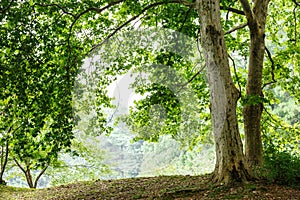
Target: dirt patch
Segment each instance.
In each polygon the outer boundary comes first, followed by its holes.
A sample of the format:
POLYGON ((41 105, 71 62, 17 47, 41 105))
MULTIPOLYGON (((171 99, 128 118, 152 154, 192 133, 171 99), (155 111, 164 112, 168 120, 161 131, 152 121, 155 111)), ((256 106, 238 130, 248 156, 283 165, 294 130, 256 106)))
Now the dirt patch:
POLYGON ((138 178, 111 180, 104 181, 98 180, 91 182, 82 182, 50 188, 33 191, 16 191, 6 195, 6 199, 38 199, 45 200, 49 199, 54 200, 77 200, 114 199, 118 200, 125 199, 187 199, 191 200, 206 199, 277 199, 296 200, 300 199, 300 187, 295 187, 281 186, 274 184, 270 184, 266 182, 253 182, 243 185, 234 185, 230 187, 226 186, 214 186, 208 181, 210 180, 208 175, 202 176, 165 176, 138 178))

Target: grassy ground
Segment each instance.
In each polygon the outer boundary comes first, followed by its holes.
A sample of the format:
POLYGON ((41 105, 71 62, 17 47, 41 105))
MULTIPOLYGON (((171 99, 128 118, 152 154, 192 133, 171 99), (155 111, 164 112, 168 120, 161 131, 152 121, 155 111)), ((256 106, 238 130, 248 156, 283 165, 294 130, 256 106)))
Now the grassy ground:
POLYGON ((166 199, 164 200, 173 199, 243 199, 273 199, 300 200, 300 187, 294 187, 280 186, 263 182, 254 182, 243 185, 235 185, 230 187, 220 186, 217 187, 210 185, 208 176, 160 176, 158 177, 136 178, 104 181, 82 182, 50 188, 44 189, 33 190, 9 187, 5 186, 0 186, 0 199, 15 199, 19 200, 24 199, 38 199, 45 200, 49 199, 56 200, 62 200, 66 199, 71 200, 114 199, 118 200, 125 199, 166 199))

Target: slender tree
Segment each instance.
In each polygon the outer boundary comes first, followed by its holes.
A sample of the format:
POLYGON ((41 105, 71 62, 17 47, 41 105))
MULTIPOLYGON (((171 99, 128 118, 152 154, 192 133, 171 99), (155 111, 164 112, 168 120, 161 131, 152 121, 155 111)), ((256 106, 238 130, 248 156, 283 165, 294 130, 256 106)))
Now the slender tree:
POLYGON ((248 73, 246 93, 246 99, 251 99, 251 101, 246 101, 244 106, 243 113, 244 119, 245 141, 245 153, 247 161, 250 166, 256 166, 262 164, 262 158, 263 152, 262 148, 261 131, 261 119, 263 108, 263 104, 262 79, 264 58, 265 46, 265 30, 268 6, 270 0, 255 0, 253 10, 247 0, 240 0, 245 14, 247 19, 247 23, 250 31, 250 52, 248 69, 248 73))

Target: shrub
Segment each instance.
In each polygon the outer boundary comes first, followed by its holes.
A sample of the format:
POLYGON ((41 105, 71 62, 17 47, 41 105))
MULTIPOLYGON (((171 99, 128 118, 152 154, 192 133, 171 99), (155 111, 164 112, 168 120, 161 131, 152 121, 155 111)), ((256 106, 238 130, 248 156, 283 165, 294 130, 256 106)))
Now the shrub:
POLYGON ((284 151, 280 151, 272 145, 269 145, 266 150, 265 148, 264 158, 264 162, 262 167, 260 170, 260 174, 261 178, 264 178, 271 182, 275 182, 279 184, 290 185, 295 185, 300 184, 300 159, 299 155, 294 154, 286 150, 284 151))

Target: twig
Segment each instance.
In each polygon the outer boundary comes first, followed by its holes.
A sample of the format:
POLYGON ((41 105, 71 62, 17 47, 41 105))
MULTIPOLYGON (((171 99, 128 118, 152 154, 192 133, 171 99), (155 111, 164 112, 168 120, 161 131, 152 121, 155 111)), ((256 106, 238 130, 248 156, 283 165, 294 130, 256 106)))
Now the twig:
POLYGON ((241 91, 242 91, 240 83, 238 74, 237 73, 235 62, 233 58, 228 54, 228 56, 232 62, 233 64, 234 71, 237 81, 239 88, 239 95, 241 98, 241 91))
MULTIPOLYGON (((180 86, 182 87, 178 90, 180 92, 185 86, 191 82, 203 71, 206 66, 207 65, 203 65, 198 72, 195 73, 188 81, 183 84, 179 85, 180 86)), ((201 35, 200 29, 198 29, 197 36, 197 49, 199 53, 199 54, 201 61, 203 57, 201 51, 200 46, 200 42, 199 38, 201 38, 200 33, 201 35)))
POLYGON ((295 43, 297 43, 297 21, 296 10, 298 5, 296 3, 296 5, 293 10, 294 22, 294 35, 295 43))
POLYGON ((235 31, 243 28, 247 26, 248 24, 249 23, 244 23, 240 25, 231 29, 232 30, 229 30, 224 33, 225 35, 228 34, 229 34, 235 31))
POLYGON ((297 5, 295 6, 300 6, 300 2, 295 1, 297 0, 291 0, 297 5))
POLYGON ((286 128, 290 129, 294 127, 287 126, 282 124, 279 120, 275 119, 269 111, 264 107, 264 111, 268 114, 270 118, 280 126, 286 128))
POLYGON ((14 1, 15 0, 12 0, 6 8, 0 9, 0 13, 3 13, 7 11, 11 6, 14 1))
POLYGON ((177 30, 180 32, 181 32, 183 27, 186 22, 191 10, 192 10, 192 6, 186 13, 185 17, 179 29, 177 30))
POLYGON ((93 11, 97 13, 100 13, 107 9, 108 9, 113 6, 124 1, 125 0, 117 0, 119 1, 114 1, 105 6, 101 8, 99 8, 91 7, 78 14, 74 17, 74 20, 69 28, 69 35, 67 40, 68 42, 68 46, 69 50, 71 48, 70 41, 72 30, 74 26, 76 23, 80 18, 81 17, 87 13, 91 11, 93 11))
POLYGON ((53 3, 51 4, 42 4, 37 3, 33 4, 41 7, 57 7, 61 10, 62 10, 64 14, 71 15, 74 19, 76 16, 76 15, 72 13, 67 11, 68 10, 64 9, 66 8, 58 4, 53 3))
POLYGON ((199 27, 197 34, 197 39, 196 37, 197 43, 197 49, 199 53, 200 58, 202 59, 203 58, 200 48, 201 44, 200 46, 200 42, 199 38, 201 38, 201 34, 200 36, 201 32, 199 27))

